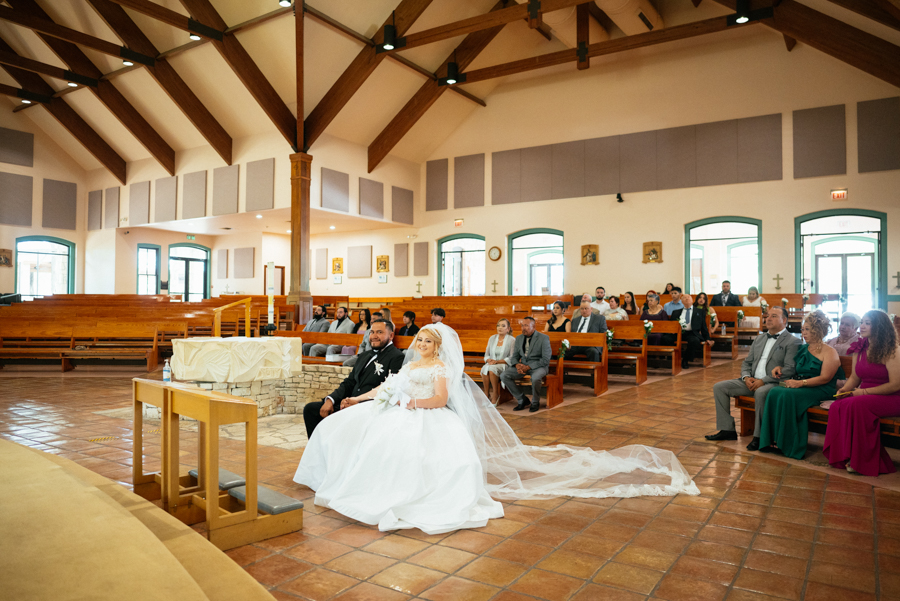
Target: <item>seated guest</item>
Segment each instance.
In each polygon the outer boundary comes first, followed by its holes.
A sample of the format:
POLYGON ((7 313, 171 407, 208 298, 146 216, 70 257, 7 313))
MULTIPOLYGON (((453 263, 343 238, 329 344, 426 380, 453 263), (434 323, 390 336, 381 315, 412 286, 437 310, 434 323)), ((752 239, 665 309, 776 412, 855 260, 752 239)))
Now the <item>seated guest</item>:
MULTIPOLYGON (((571 326, 571 333, 603 333, 607 331, 606 320, 602 315, 598 315, 593 312, 590 302, 590 295, 584 295, 578 310, 575 314, 571 326)), ((601 358, 603 347, 593 347, 573 346, 566 351, 565 356, 566 359, 571 359, 578 355, 584 355, 588 361, 599 362, 601 358)))
POLYGON ((619 306, 619 300, 617 296, 614 295, 609 297, 608 301, 609 303, 610 309, 603 314, 606 321, 617 320, 628 320, 628 316, 625 310, 619 306))
POLYGON ((364 335, 362 342, 359 347, 344 346, 341 350, 341 355, 354 355, 343 362, 343 366, 354 366, 358 358, 361 353, 371 349, 369 341, 370 324, 373 318, 383 319, 383 314, 379 312, 371 314, 369 309, 363 309, 359 311, 360 319, 355 325, 353 333, 364 335))
POLYGON ((415 324, 416 314, 412 311, 405 311, 402 317, 403 322, 403 326, 398 333, 399 336, 414 336, 419 332, 419 327, 415 324))
POLYGON ((657 294, 654 290, 650 289, 646 294, 645 297, 645 301, 641 309, 641 313, 642 313, 648 309, 648 306, 647 297, 652 294, 657 294))
MULTIPOLYGON (((750 287, 747 294, 742 301, 742 306, 747 307, 759 307, 763 304, 768 304, 764 298, 760 296, 757 287, 750 287)), ((739 325, 743 327, 752 327, 758 330, 760 325, 761 319, 755 316, 746 316, 739 325)))
MULTIPOLYGON (((838 336, 827 341, 826 344, 834 348, 839 356, 845 356, 849 355, 849 348, 860 339, 857 332, 860 322, 859 316, 851 312, 846 312, 841 316, 838 336)), ((839 389, 846 383, 846 379, 839 379, 836 384, 839 389)))
MULTIPOLYGON (((325 332, 328 330, 330 323, 326 317, 326 309, 324 305, 318 305, 313 308, 313 316, 304 327, 302 331, 309 332, 325 332)), ((313 347, 313 343, 303 343, 302 348, 302 354, 308 356, 311 348, 313 347)))
POLYGON ((497 334, 490 336, 484 357, 484 365, 481 370, 485 395, 490 399, 492 404, 496 406, 499 400, 500 392, 500 377, 502 373, 509 365, 507 359, 511 358, 515 345, 515 340, 511 332, 511 322, 504 318, 497 322, 497 334))
POLYGON ((849 349, 853 356, 853 373, 838 393, 839 398, 830 407, 823 452, 832 467, 872 477, 897 471, 881 442, 879 422, 881 417, 900 416, 900 354, 897 347, 897 333, 887 314, 877 308, 864 314, 859 329, 860 340, 849 349))
POLYGON ((325 418, 332 413, 364 401, 361 397, 384 382, 389 374, 399 372, 403 364, 404 354, 392 344, 393 328, 392 323, 381 320, 373 322, 369 337, 372 349, 363 353, 348 376, 336 390, 320 402, 307 403, 304 407, 303 415, 308 437, 312 436, 315 428, 325 418))
POLYGON ((391 311, 389 308, 385 307, 380 310, 382 314, 382 319, 393 324, 392 315, 391 311))
POLYGON ((667 294, 671 294, 675 287, 673 283, 667 283, 662 293, 663 295, 667 294))
POLYGON ((446 316, 446 312, 441 308, 434 308, 431 312, 431 320, 433 324, 442 322, 446 316))
MULTIPOLYGON (((342 307, 337 307, 335 315, 335 319, 331 324, 327 333, 353 333, 355 324, 352 321, 346 308, 342 307)), ((335 345, 315 344, 310 350, 310 356, 316 357, 331 354, 338 354, 343 346, 335 345)))
POLYGON ((704 437, 710 441, 737 440, 735 421, 731 414, 731 397, 740 396, 753 396, 755 400, 755 421, 753 439, 746 449, 752 451, 758 451, 761 431, 761 417, 764 413, 767 394, 782 380, 791 379, 795 373, 795 356, 800 345, 800 341, 787 331, 788 316, 786 310, 780 306, 770 308, 766 318, 766 324, 769 334, 757 336, 750 348, 749 353, 741 364, 741 378, 717 382, 713 388, 716 405, 716 421, 719 432, 704 437), (780 376, 773 375, 776 366, 781 368, 780 376))
MULTIPOLYGON (((648 321, 668 321, 668 316, 659 303, 659 295, 652 293, 647 293, 646 302, 647 307, 641 315, 641 320, 648 321)), ((651 346, 659 346, 662 342, 662 334, 651 332, 648 336, 647 344, 651 346)))
MULTIPOLYGON (((779 452, 790 458, 801 460, 807 451, 808 427, 807 409, 817 406, 822 402, 833 398, 836 390, 835 383, 839 375, 843 375, 839 358, 834 349, 823 343, 823 339, 831 328, 830 321, 823 311, 817 310, 809 314, 803 322, 801 332, 805 344, 800 346, 795 357, 796 374, 793 379, 783 381, 779 387, 772 388, 767 394, 760 438, 760 452, 779 452)), ((782 369, 775 367, 772 374, 776 378, 781 375, 782 369)))
POLYGON ((672 319, 675 320, 679 319, 681 312, 684 308, 684 306, 681 300, 682 292, 682 288, 675 286, 671 292, 671 301, 667 302, 663 307, 668 316, 672 319))
POLYGON ((687 345, 682 355, 682 361, 681 365, 683 369, 689 368, 689 363, 695 359, 703 357, 703 344, 711 343, 705 310, 693 308, 693 298, 688 294, 684 294, 680 298, 684 308, 679 317, 682 327, 682 339, 687 345))
MULTIPOLYGON (((548 372, 552 353, 549 339, 546 334, 535 331, 535 319, 529 315, 522 320, 522 334, 516 337, 513 354, 506 362, 510 364, 501 374, 501 381, 503 385, 512 395, 519 402, 513 411, 519 411, 525 409, 530 404, 529 412, 537 412, 540 407, 540 397, 544 378, 548 372), (530 401, 522 392, 515 382, 527 375, 531 376, 532 397, 530 401)), ((590 312, 590 296, 585 304, 590 312)))
POLYGON ((622 309, 623 308, 627 315, 634 315, 638 314, 638 309, 637 309, 633 293, 629 291, 623 295, 622 309))
POLYGON ((601 315, 602 315, 609 310, 609 304, 605 298, 606 294, 605 290, 602 286, 596 288, 595 292, 596 296, 596 300, 592 303, 591 302, 591 307, 601 315))
POLYGON ((547 321, 544 328, 544 332, 571 332, 571 323, 569 319, 564 317, 564 312, 565 308, 562 302, 556 300, 553 305, 551 319, 547 321))
POLYGON ((718 294, 714 295, 710 303, 711 306, 741 306, 741 302, 737 295, 731 293, 731 286, 730 281, 726 280, 722 282, 722 291, 718 294))

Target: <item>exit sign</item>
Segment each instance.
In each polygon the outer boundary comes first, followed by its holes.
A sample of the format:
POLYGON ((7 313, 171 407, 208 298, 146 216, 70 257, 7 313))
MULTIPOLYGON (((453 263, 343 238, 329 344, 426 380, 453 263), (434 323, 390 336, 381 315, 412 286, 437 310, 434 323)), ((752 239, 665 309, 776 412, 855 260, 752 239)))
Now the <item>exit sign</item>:
POLYGON ((837 189, 835 190, 831 190, 831 196, 833 201, 843 200, 847 200, 848 196, 848 189, 837 189))
POLYGON ((464 223, 465 222, 461 219, 456 219, 454 222, 454 226, 457 227, 462 227, 464 223))
POLYGON ((186 236, 188 240, 195 240, 195 235, 188 235, 186 236))

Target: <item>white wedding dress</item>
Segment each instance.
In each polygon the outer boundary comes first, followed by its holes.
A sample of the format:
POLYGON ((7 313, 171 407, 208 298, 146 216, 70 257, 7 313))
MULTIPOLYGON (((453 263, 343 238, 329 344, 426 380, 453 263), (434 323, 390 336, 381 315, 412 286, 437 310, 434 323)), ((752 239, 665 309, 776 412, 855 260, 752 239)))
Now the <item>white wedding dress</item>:
POLYGON ((318 425, 304 451, 294 480, 316 491, 315 503, 357 520, 387 530, 417 527, 429 534, 484 526, 488 519, 502 517, 503 506, 493 499, 509 500, 568 496, 582 498, 695 495, 700 492, 673 452, 635 444, 604 452, 566 445, 524 446, 478 385, 465 375, 462 349, 456 331, 440 323, 421 328, 434 330, 441 340, 437 366, 416 368, 419 356, 413 345, 407 353, 405 366, 378 389, 380 401, 363 402, 332 414, 318 425), (445 377, 448 394, 447 406, 437 409, 405 409, 410 399, 426 399, 435 396, 435 381, 445 377))

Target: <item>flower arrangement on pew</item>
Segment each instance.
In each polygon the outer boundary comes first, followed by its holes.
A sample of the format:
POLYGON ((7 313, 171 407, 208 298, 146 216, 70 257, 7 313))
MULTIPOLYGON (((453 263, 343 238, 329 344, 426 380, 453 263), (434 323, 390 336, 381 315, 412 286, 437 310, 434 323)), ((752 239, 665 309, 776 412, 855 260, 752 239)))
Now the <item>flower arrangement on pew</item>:
POLYGON ((789 301, 785 298, 784 298, 781 299, 782 305, 786 310, 789 301))
POLYGON ((644 320, 643 325, 644 323, 644 338, 646 339, 651 332, 653 328, 653 321, 649 320, 644 320))
POLYGON ((612 344, 614 337, 614 329, 608 329, 606 333, 607 339, 607 351, 611 351, 612 344))
POLYGON ((810 297, 809 294, 803 294, 802 297, 803 305, 806 306, 809 302, 810 297))
POLYGON ((714 308, 712 306, 708 306, 708 311, 710 319, 710 330, 715 329, 717 324, 717 315, 714 308))
POLYGON ((570 343, 567 339, 563 339, 561 343, 558 355, 558 359, 563 359, 567 351, 570 347, 570 343))
POLYGON ((743 310, 738 310, 737 314, 736 314, 738 322, 742 322, 743 321, 745 316, 743 310))

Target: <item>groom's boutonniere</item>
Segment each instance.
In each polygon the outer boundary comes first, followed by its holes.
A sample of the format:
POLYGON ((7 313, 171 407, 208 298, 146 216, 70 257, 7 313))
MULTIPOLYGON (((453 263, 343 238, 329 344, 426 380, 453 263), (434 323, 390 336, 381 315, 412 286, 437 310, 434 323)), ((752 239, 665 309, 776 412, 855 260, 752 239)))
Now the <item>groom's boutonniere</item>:
POLYGON ((375 373, 376 375, 380 375, 382 374, 384 370, 384 366, 382 364, 377 361, 374 362, 375 369, 375 373))

